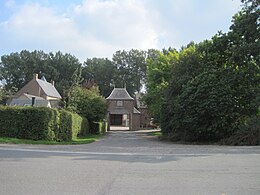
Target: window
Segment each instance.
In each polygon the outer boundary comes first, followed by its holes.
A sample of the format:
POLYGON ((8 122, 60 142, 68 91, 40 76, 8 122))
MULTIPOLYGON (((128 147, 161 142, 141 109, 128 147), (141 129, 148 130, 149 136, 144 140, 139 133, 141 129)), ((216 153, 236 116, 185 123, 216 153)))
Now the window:
POLYGON ((123 101, 117 101, 117 106, 123 106, 123 101))

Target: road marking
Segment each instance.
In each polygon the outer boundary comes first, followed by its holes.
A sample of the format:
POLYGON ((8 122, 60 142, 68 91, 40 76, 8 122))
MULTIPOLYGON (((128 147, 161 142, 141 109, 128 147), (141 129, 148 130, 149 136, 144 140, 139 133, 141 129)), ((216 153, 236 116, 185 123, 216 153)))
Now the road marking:
POLYGON ((94 152, 72 151, 68 151, 50 150, 33 149, 29 149, 7 148, 0 148, 0 152, 1 150, 6 151, 13 151, 30 152, 48 153, 66 154, 77 154, 94 155, 110 155, 127 156, 161 156, 159 157, 166 156, 207 156, 211 154, 161 154, 141 153, 133 153, 111 152, 94 152))
MULTIPOLYGON (((169 154, 157 153, 158 154, 150 153, 133 153, 115 152, 100 152, 74 151, 68 151, 54 150, 50 150, 32 149, 28 149, 10 148, 0 148, 0 151, 11 151, 30 152, 46 153, 67 154, 73 154, 92 155, 107 155, 126 156, 154 156, 158 158, 156 159, 160 159, 165 156, 187 156, 191 157, 216 155, 243 155, 243 154, 239 154, 219 153, 192 153, 188 154, 180 153, 172 154, 174 153, 169 154)), ((245 154, 246 155, 260 155, 260 154, 245 154)))

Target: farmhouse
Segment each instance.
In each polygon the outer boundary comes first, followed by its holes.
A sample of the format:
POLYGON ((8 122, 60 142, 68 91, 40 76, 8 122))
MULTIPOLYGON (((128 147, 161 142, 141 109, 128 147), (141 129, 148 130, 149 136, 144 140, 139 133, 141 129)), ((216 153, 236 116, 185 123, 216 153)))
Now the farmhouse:
POLYGON ((54 82, 50 83, 46 80, 44 76, 40 79, 38 78, 38 74, 33 74, 33 79, 29 82, 14 95, 7 103, 8 105, 23 106, 28 106, 32 105, 36 106, 57 107, 61 98, 60 94, 59 94, 54 85, 54 82))

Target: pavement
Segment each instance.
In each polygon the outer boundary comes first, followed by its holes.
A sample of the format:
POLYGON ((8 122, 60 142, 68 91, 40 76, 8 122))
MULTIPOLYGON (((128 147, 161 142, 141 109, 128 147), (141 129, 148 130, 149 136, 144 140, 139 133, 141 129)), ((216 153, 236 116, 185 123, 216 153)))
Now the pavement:
POLYGON ((91 144, 83 145, 22 145, 0 144, 0 195, 57 194, 122 195, 164 195, 171 194, 225 195, 260 195, 260 146, 247 146, 243 147, 208 145, 185 145, 159 141, 157 138, 148 134, 152 130, 134 131, 123 131, 117 130, 110 132, 99 141, 91 144))

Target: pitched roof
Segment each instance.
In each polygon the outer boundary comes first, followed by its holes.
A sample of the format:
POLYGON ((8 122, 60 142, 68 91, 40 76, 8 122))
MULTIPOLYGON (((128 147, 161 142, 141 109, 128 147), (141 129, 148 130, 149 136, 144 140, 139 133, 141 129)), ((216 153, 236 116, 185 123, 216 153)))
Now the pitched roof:
POLYGON ((40 79, 36 79, 37 82, 47 96, 55 97, 57 98, 61 98, 60 94, 59 93, 54 86, 50 83, 40 79))
POLYGON ((110 95, 105 99, 110 100, 133 100, 135 99, 131 97, 127 91, 126 88, 114 88, 110 95))
POLYGON ((136 110, 138 109, 134 107, 133 113, 136 114, 140 114, 142 113, 138 110, 136 110))
POLYGON ((28 94, 25 93, 21 94, 23 95, 29 99, 30 100, 32 100, 32 97, 35 97, 36 100, 45 100, 45 99, 41 97, 28 94))
POLYGON ((41 80, 46 81, 47 82, 46 78, 43 76, 42 76, 41 80))

